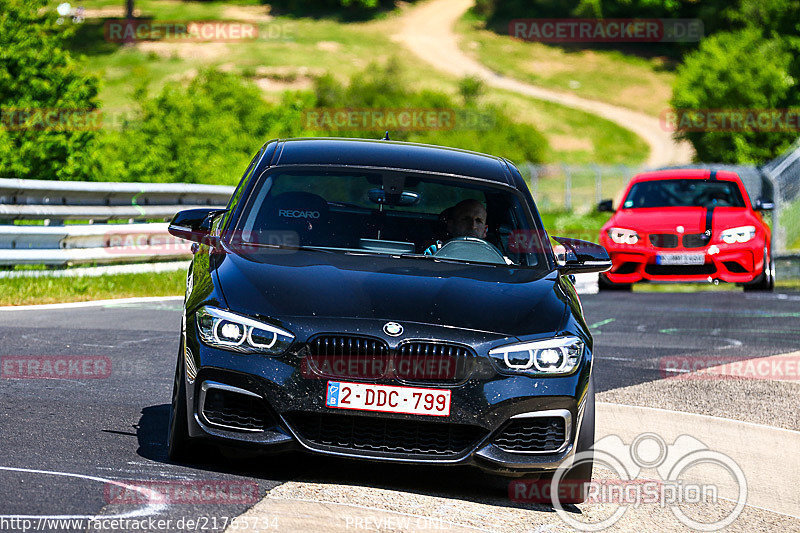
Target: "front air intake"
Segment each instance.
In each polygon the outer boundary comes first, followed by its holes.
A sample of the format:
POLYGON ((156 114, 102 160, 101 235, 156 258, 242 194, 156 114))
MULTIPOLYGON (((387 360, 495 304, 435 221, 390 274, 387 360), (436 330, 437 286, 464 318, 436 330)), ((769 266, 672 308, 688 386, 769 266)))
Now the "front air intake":
POLYGON ((201 388, 200 413, 205 422, 210 426, 230 430, 254 432, 263 431, 276 424, 263 399, 255 393, 219 383, 206 381, 201 388))
POLYGON ((514 453, 541 453, 556 452, 564 446, 567 436, 569 419, 567 415, 559 416, 537 416, 513 418, 500 431, 492 441, 495 445, 503 450, 514 453))

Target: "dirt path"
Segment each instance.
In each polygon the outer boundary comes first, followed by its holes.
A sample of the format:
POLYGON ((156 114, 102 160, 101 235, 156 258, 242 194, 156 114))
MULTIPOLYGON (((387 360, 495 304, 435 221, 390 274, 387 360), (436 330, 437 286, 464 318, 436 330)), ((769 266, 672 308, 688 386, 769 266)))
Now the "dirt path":
POLYGON ((394 37, 419 57, 441 71, 458 76, 472 75, 483 79, 488 86, 504 89, 543 100, 557 103, 600 116, 632 131, 645 140, 650 147, 650 153, 646 165, 653 166, 691 162, 693 151, 689 143, 679 143, 672 139, 671 133, 664 130, 657 118, 632 110, 562 92, 542 88, 497 74, 460 50, 458 44, 459 38, 453 29, 455 23, 475 0, 432 0, 407 10, 398 21, 398 30, 394 37))

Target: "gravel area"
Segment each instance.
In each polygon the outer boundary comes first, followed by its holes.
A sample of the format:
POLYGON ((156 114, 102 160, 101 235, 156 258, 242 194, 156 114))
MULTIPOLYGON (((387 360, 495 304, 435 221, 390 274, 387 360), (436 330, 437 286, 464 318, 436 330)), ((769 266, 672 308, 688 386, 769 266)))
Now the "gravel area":
POLYGON ((767 425, 800 432, 800 412, 797 408, 800 403, 800 382, 726 378, 722 379, 699 379, 671 378, 597 393, 597 401, 696 413, 767 425))
MULTIPOLYGON (((335 532, 342 531, 427 531, 547 532, 575 531, 552 508, 540 505, 514 503, 505 498, 489 496, 483 500, 464 499, 398 491, 367 486, 351 486, 298 482, 288 482, 269 491, 266 498, 242 516, 242 523, 249 523, 248 531, 287 531, 294 530, 335 532)), ((621 518, 605 531, 638 532, 642 531, 657 532, 692 531, 675 517, 671 510, 656 503, 629 507, 621 518)), ((747 507, 725 531, 744 532, 792 531, 798 528, 798 519, 747 507)), ((610 516, 617 507, 606 504, 582 504, 570 508, 569 516, 584 523, 600 521, 610 516)), ((684 505, 681 509, 690 517, 707 522, 723 518, 733 506, 727 502, 715 505, 684 505)), ((595 477, 603 477, 599 471, 595 477)))

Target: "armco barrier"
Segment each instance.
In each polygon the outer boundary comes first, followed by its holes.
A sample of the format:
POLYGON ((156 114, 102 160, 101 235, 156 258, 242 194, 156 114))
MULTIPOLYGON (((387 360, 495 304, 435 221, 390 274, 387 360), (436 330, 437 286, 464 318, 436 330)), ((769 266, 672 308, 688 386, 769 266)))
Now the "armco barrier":
POLYGON ((202 185, 171 183, 153 183, 73 182, 12 179, 0 179, 0 219, 129 219, 165 218, 181 209, 193 206, 225 206, 234 188, 226 186, 202 185))
POLYGON ((47 181, 41 180, 0 179, 0 265, 42 264, 56 266, 91 263, 125 263, 186 258, 190 253, 189 243, 168 234, 166 223, 132 223, 137 221, 167 220, 182 209, 205 206, 223 209, 233 191, 232 187, 206 185, 47 181), (127 219, 128 224, 93 223, 127 219), (22 225, 12 223, 20 220, 41 222, 22 225), (64 224, 65 220, 90 222, 81 224, 64 224))

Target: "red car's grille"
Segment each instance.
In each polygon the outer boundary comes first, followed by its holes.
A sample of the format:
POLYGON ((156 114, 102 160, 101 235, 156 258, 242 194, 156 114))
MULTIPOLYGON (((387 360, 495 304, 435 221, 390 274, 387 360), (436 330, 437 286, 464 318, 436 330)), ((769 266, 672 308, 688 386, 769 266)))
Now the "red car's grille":
POLYGON ((678 236, 674 234, 650 234, 649 237, 650 242, 654 247, 661 248, 676 248, 678 245, 678 236))
POLYGON ((686 248, 701 248, 707 246, 710 240, 710 238, 704 233, 700 233, 698 234, 690 234, 684 235, 683 240, 683 246, 686 248))

